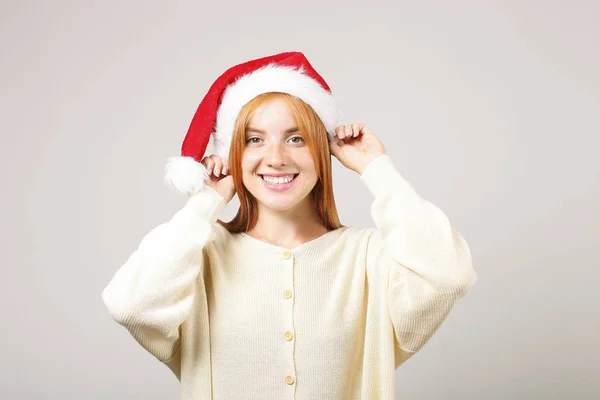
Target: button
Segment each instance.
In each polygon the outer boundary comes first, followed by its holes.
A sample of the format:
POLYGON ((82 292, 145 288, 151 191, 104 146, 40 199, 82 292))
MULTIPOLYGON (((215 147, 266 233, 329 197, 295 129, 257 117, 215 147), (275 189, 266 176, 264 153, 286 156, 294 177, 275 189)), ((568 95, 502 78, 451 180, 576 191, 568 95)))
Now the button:
POLYGON ((291 257, 291 252, 289 250, 285 250, 283 253, 283 258, 287 260, 288 259, 291 257))
POLYGON ((293 338, 293 334, 291 332, 287 331, 284 335, 285 340, 287 341, 291 341, 293 338))
POLYGON ((289 375, 285 378, 285 382, 289 385, 290 385, 294 384, 295 380, 293 376, 289 376, 289 375))
POLYGON ((285 299, 290 299, 292 296, 292 291, 290 290, 285 290, 284 295, 285 299))

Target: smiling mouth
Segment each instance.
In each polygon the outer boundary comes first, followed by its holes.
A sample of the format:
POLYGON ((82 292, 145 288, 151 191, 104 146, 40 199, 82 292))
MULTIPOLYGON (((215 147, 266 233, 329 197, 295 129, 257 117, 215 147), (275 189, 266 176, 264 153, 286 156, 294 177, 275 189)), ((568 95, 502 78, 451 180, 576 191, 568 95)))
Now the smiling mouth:
MULTIPOLYGON (((292 174, 292 176, 293 176, 291 180, 282 182, 281 183, 277 182, 268 181, 264 179, 264 175, 258 174, 263 181, 270 184, 284 184, 293 182, 298 176, 300 174, 292 174)), ((276 177, 275 179, 277 179, 276 177)))

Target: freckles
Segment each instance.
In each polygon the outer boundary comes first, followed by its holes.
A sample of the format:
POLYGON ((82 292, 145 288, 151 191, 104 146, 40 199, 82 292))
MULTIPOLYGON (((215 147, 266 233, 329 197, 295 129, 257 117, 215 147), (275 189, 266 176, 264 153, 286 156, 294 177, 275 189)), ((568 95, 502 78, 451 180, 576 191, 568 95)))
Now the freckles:
POLYGON ((243 156, 242 163, 242 168, 247 172, 252 172, 260 163, 261 158, 262 160, 262 155, 255 153, 248 153, 248 152, 243 156))
POLYGON ((256 154, 251 154, 253 155, 247 155, 245 158, 244 166, 245 165, 249 168, 247 169, 252 169, 259 165, 262 158, 261 156, 256 154))
POLYGON ((250 162, 254 162, 261 159, 262 157, 261 155, 257 154, 249 154, 247 155, 246 155, 245 159, 250 162))
POLYGON ((301 154, 296 158, 298 163, 306 167, 307 166, 314 166, 314 161, 311 154, 309 153, 305 154, 301 154))

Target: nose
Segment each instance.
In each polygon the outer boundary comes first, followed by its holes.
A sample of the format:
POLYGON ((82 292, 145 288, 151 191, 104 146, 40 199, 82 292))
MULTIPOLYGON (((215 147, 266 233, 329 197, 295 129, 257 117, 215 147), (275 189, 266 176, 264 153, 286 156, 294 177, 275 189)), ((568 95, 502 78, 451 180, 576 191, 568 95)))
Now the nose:
POLYGON ((265 157, 268 165, 274 167, 279 167, 284 165, 284 151, 285 151, 284 147, 281 143, 277 142, 278 143, 273 143, 268 147, 267 153, 265 157))

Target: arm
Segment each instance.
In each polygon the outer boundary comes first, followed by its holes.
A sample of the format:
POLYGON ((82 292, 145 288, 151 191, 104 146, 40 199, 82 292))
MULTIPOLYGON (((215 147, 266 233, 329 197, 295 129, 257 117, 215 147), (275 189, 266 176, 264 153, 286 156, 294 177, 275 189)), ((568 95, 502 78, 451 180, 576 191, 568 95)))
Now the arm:
POLYGON ((215 191, 206 186, 202 191, 189 199, 185 206, 174 215, 171 220, 152 229, 142 240, 137 250, 133 252, 126 262, 116 273, 102 293, 102 299, 112 317, 119 323, 128 329, 132 336, 146 349, 161 361, 166 362, 175 354, 179 344, 179 327, 190 313, 194 297, 195 281, 203 266, 202 250, 211 237, 212 226, 226 205, 225 200, 215 191))
POLYGON ((361 175, 361 179, 375 198, 371 207, 371 214, 376 226, 368 246, 369 260, 374 260, 377 268, 384 268, 387 277, 386 298, 396 340, 396 367, 420 350, 436 331, 447 316, 456 301, 466 294, 476 280, 468 245, 463 237, 452 228, 446 215, 431 203, 421 198, 396 169, 388 155, 384 154, 370 162, 361 175))

